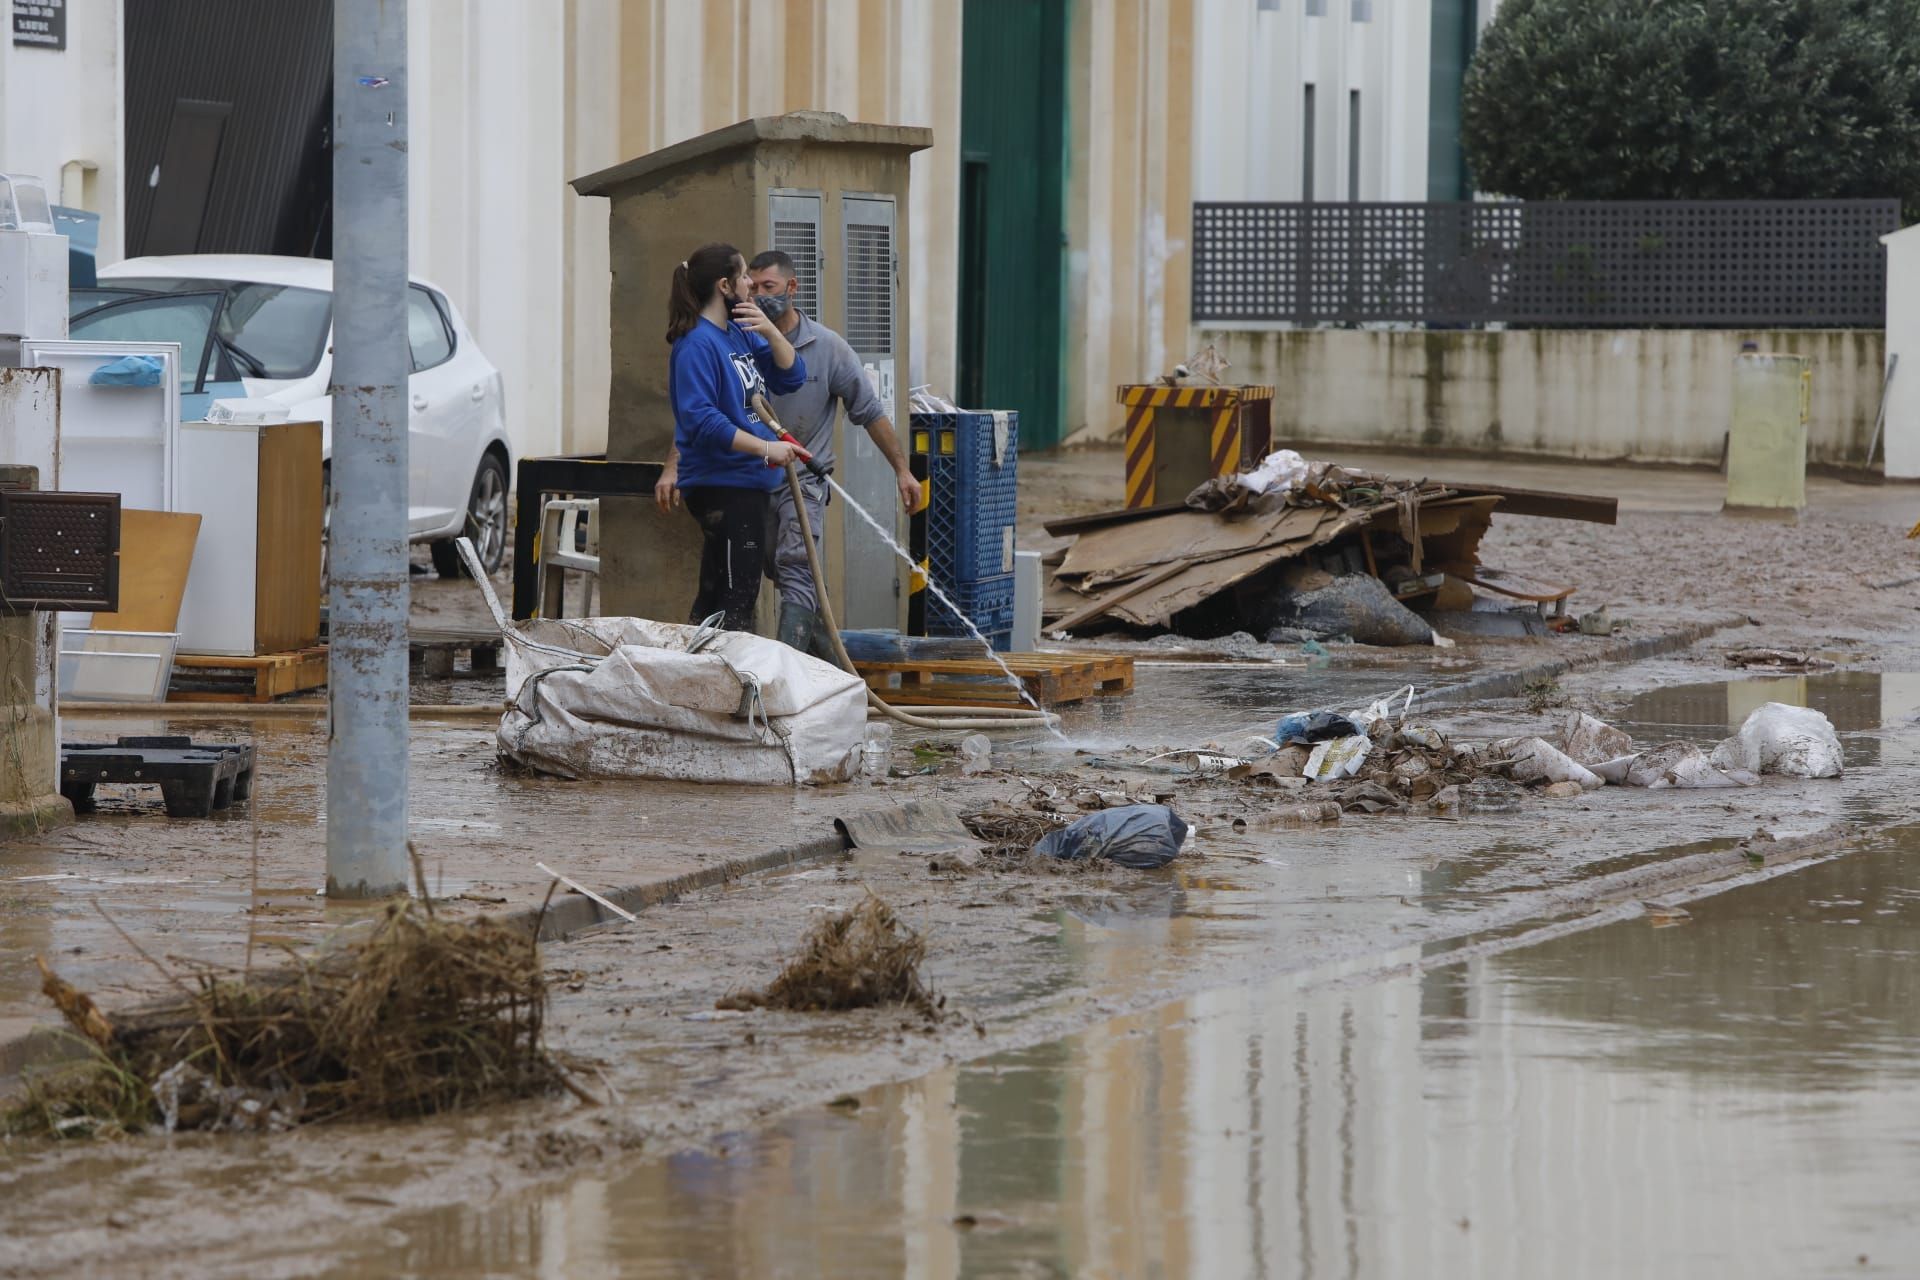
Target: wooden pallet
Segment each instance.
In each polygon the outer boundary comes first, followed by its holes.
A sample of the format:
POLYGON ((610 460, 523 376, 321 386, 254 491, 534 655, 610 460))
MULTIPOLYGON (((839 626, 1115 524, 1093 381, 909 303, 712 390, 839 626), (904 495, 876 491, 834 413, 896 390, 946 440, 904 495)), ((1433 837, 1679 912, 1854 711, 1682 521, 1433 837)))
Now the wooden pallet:
POLYGON ((203 703, 263 703, 325 687, 328 673, 327 646, 321 645, 290 652, 244 657, 209 655, 177 655, 168 701, 203 703))
POLYGON ((415 628, 409 632, 409 663, 423 678, 442 679, 454 676, 457 655, 468 654, 467 671, 476 676, 491 675, 499 671, 504 640, 497 630, 474 630, 415 628))
MULTIPOLYGON (((1024 702, 997 665, 985 658, 974 660, 935 660, 855 663, 856 670, 871 688, 889 702, 901 706, 992 704, 1020 705, 1024 702)), ((1133 660, 1128 657, 1093 654, 1029 654, 1003 654, 1003 660, 1020 680, 1025 692, 1043 707, 1067 705, 1097 696, 1128 693, 1133 688, 1133 660)))

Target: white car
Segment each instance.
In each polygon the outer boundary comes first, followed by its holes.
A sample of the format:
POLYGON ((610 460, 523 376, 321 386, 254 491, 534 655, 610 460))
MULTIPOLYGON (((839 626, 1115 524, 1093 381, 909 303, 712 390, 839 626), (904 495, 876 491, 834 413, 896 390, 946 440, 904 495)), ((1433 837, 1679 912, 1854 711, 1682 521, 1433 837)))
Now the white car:
MULTIPOLYGON (((253 398, 285 404, 292 420, 318 420, 324 425, 327 457, 331 437, 332 263, 326 260, 256 255, 182 255, 132 259, 99 270, 97 287, 71 290, 70 336, 77 340, 179 341, 182 348, 182 418, 198 421, 214 399, 253 398)), ((445 294, 415 278, 408 294, 408 334, 411 348, 408 525, 411 542, 429 542, 434 565, 443 578, 463 572, 452 540, 467 533, 489 571, 498 568, 506 550, 511 463, 500 374, 480 350, 445 294)))

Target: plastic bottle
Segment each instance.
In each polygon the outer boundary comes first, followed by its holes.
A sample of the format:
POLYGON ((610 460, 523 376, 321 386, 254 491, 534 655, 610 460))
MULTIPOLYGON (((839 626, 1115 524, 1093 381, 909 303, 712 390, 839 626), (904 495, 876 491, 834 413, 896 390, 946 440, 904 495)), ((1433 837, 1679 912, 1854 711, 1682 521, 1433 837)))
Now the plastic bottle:
POLYGON ((889 775, 892 746, 892 723, 885 720, 879 720, 868 724, 861 754, 861 771, 864 777, 883 779, 889 775))
POLYGON ((977 774, 985 771, 991 767, 991 742, 984 734, 974 733, 964 738, 960 745, 961 770, 965 774, 977 774))

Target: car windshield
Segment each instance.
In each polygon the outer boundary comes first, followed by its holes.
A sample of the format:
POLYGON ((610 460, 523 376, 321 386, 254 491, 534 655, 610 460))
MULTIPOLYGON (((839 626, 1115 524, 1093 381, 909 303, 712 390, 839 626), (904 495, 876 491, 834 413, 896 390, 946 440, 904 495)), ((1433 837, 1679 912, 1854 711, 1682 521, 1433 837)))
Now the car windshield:
MULTIPOLYGON (((102 284, 102 290, 171 293, 223 288, 228 295, 219 323, 219 336, 229 356, 245 376, 268 379, 299 379, 314 373, 324 352, 331 325, 331 295, 327 291, 263 283, 156 278, 148 279, 116 279, 102 284)), ((158 340, 160 334, 140 335, 158 340)))
POLYGON ((94 308, 110 303, 144 295, 147 290, 100 287, 80 287, 69 290, 69 317, 76 317, 94 308))
MULTIPOLYGON (((179 371, 183 392, 200 391, 200 377, 215 312, 222 298, 218 291, 175 295, 144 296, 102 305, 71 320, 68 336, 75 340, 129 342, 171 342, 180 344, 179 371)), ((219 381, 221 361, 209 361, 208 376, 219 381)))

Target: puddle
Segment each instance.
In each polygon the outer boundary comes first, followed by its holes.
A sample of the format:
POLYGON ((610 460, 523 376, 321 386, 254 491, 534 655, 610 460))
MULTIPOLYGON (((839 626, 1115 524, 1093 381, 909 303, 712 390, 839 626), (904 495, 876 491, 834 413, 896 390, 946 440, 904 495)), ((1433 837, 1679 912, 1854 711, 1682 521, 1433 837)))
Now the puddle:
POLYGON ((1659 1274, 1911 1274, 1920 1259, 1920 1221, 1907 1208, 1920 1167, 1920 891, 1920 830, 1895 843, 1690 904, 1691 922, 1657 930, 1640 918, 1484 960, 1383 981, 1303 992, 1289 982, 1224 989, 1020 1052, 999 1055, 862 1095, 859 1108, 813 1108, 770 1127, 502 1204, 404 1218, 363 1256, 339 1255, 335 1275, 808 1276, 1538 1276, 1601 1277, 1659 1274))
POLYGON ((1736 732, 1752 712, 1769 701, 1816 708, 1828 717, 1842 737, 1844 763, 1849 769, 1886 763, 1920 763, 1912 746, 1888 753, 1878 731, 1911 724, 1920 712, 1920 675, 1846 671, 1810 675, 1735 679, 1657 689, 1633 697, 1611 722, 1631 735, 1639 746, 1679 739, 1710 745, 1736 732))

